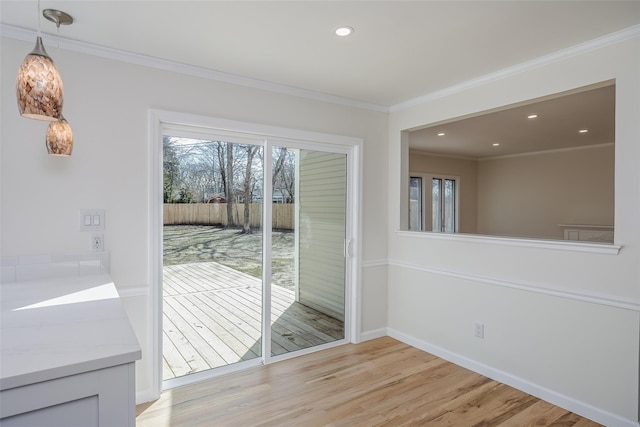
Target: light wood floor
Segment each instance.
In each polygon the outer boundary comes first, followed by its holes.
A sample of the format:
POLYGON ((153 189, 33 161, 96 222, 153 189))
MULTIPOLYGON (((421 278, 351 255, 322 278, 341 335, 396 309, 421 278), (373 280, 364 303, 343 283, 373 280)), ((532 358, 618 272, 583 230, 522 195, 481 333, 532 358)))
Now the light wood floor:
MULTIPOLYGON (((169 379, 259 357, 261 352, 262 292, 261 280, 214 262, 166 266, 163 269, 163 379, 169 379)), ((272 356, 334 341, 344 337, 343 322, 296 302, 294 291, 272 284, 271 298, 272 310, 272 356)))
POLYGON ((235 426, 409 426, 418 425, 467 427, 474 426, 520 426, 592 427, 598 424, 500 383, 496 382, 390 338, 386 337, 355 345, 350 344, 228 375, 193 385, 164 392, 158 401, 138 406, 137 426, 171 426, 235 426))

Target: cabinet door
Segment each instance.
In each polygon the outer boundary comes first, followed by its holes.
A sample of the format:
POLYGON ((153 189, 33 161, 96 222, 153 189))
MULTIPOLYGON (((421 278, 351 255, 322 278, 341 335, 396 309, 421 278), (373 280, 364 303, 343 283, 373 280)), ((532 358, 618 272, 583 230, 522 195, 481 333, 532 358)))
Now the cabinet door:
POLYGON ((13 416, 8 418, 3 418, 0 422, 1 427, 20 427, 33 426, 66 427, 78 426, 89 427, 99 427, 98 400, 98 395, 92 396, 68 402, 64 402, 56 405, 13 416))
POLYGON ((2 391, 0 395, 0 427, 31 427, 44 425, 53 427, 130 426, 135 426, 135 414, 134 363, 122 365, 37 383, 2 391))

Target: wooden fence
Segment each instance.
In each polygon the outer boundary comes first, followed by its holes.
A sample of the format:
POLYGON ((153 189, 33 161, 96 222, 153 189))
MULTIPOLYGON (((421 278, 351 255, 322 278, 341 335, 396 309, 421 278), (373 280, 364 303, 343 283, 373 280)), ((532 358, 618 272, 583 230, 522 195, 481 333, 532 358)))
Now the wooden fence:
MULTIPOLYGON (((164 225, 215 225, 226 226, 228 222, 227 219, 227 207, 226 203, 201 203, 197 204, 164 204, 163 215, 164 225)), ((294 204, 289 204, 273 203, 272 213, 273 228, 294 230, 294 204)), ((262 204, 256 203, 250 204, 250 222, 252 228, 260 228, 262 225, 262 204)), ((235 224, 242 226, 244 219, 244 204, 233 204, 233 217, 235 224)))

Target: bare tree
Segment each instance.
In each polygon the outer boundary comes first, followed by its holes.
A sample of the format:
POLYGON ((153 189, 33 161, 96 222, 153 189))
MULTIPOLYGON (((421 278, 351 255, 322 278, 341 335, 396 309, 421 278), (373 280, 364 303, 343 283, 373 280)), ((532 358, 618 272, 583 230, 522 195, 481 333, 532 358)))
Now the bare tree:
POLYGON ((164 135, 163 140, 164 174, 164 200, 168 203, 173 203, 177 201, 186 202, 186 200, 197 201, 203 201, 205 189, 216 182, 215 171, 215 166, 212 162, 212 142, 173 137, 164 135), (184 194, 191 194, 190 198, 185 198, 184 194))
POLYGON ((283 147, 279 147, 274 149, 274 163, 272 179, 272 187, 274 195, 279 193, 282 197, 281 203, 293 203, 293 186, 288 185, 289 178, 295 174, 295 152, 283 147))
POLYGON ((272 183, 274 192, 278 190, 282 196, 282 203, 294 203, 295 183, 295 151, 290 151, 283 147, 279 152, 274 164, 278 167, 274 167, 274 174, 272 179, 272 183))
POLYGON ((228 142, 226 144, 226 184, 225 193, 226 199, 227 221, 227 227, 233 227, 235 224, 233 216, 233 178, 234 174, 233 167, 233 144, 228 142))
MULTIPOLYGON (((166 203, 187 203, 208 201, 213 195, 223 193, 225 197, 227 212, 227 228, 241 227, 243 232, 251 232, 250 216, 251 203, 256 195, 262 194, 264 184, 263 179, 263 165, 265 153, 261 146, 242 144, 236 144, 226 141, 202 140, 164 136, 164 198, 166 203), (244 213, 235 208, 234 204, 242 200, 245 202, 244 213)), ((295 150, 289 150, 283 147, 278 147, 268 154, 273 156, 274 166, 271 182, 275 194, 282 194, 282 201, 291 203, 293 199, 293 176, 295 172, 295 150)))
POLYGON ((274 163, 273 169, 272 180, 272 187, 275 187, 278 175, 280 174, 284 165, 285 159, 288 150, 284 147, 280 147, 276 148, 274 146, 274 151, 278 149, 278 155, 274 163))
POLYGON ((172 144, 172 139, 167 136, 163 136, 163 195, 164 203, 170 203, 174 202, 176 189, 179 187, 178 178, 180 165, 179 164, 179 159, 172 144))
POLYGON ((224 160, 226 156, 225 151, 225 143, 218 141, 217 140, 215 144, 216 150, 216 157, 218 166, 218 170, 220 175, 220 182, 222 191, 226 198, 227 191, 226 168, 224 160))
POLYGON ((250 207, 252 200, 252 178, 253 160, 254 156, 259 149, 259 146, 247 145, 245 174, 244 179, 244 204, 243 233, 251 233, 250 222, 250 207))

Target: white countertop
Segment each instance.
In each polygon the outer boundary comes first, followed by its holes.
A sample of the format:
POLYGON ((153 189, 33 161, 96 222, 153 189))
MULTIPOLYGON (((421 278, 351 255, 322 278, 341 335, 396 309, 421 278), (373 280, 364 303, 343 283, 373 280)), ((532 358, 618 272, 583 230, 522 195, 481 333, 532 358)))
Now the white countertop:
POLYGON ((141 358, 141 350, 114 284, 108 275, 94 275, 0 284, 0 390, 7 389, 66 376, 131 362, 141 358))

